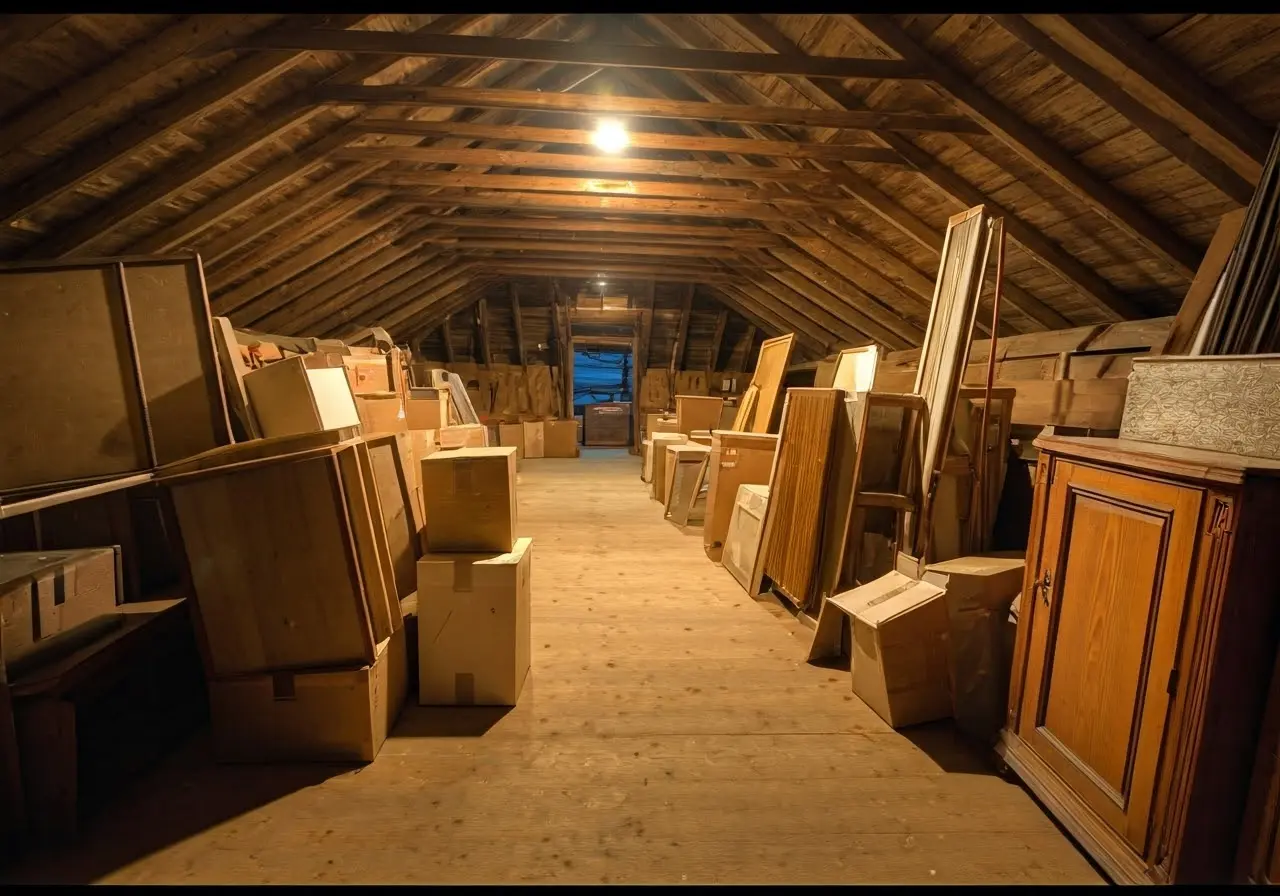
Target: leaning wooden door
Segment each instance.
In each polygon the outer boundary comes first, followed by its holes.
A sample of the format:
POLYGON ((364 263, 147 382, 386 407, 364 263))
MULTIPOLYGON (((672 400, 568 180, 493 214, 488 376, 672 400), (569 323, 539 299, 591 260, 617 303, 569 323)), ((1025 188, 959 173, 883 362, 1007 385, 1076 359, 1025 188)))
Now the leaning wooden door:
POLYGON ((1145 853, 1161 750, 1164 738, 1203 494, 1201 490, 1061 461, 1054 463, 1039 568, 1030 598, 1037 603, 1032 614, 1026 683, 1022 698, 1019 735, 1062 780, 1140 855, 1145 853))

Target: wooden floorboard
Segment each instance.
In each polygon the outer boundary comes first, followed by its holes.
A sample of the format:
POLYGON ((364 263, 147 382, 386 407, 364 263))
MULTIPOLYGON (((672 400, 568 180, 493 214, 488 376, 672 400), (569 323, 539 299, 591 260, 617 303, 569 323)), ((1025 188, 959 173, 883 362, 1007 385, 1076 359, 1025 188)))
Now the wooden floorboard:
POLYGON ((705 560, 698 532, 681 532, 665 521, 638 477, 638 460, 618 451, 587 451, 581 460, 525 460, 519 483, 520 533, 534 537, 533 673, 516 709, 443 710, 408 706, 378 759, 368 767, 216 765, 209 760, 207 738, 197 740, 91 821, 78 847, 31 860, 7 877, 14 881, 144 883, 470 883, 497 882, 625 883, 1094 883, 1101 878, 1024 789, 993 774, 986 756, 959 742, 946 722, 898 734, 851 694, 848 673, 804 664, 810 631, 785 614, 747 597, 727 572, 705 560))

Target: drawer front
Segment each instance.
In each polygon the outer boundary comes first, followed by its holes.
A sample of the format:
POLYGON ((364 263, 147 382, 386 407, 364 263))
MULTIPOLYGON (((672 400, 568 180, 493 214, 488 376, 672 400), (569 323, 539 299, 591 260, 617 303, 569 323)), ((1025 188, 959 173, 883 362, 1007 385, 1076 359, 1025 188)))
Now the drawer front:
POLYGON ((1027 672, 1017 733, 1095 813, 1141 856, 1147 853, 1154 792, 1170 704, 1170 695, 1204 494, 1202 490, 1085 465, 1055 461, 1049 490, 1041 557, 1024 600, 1032 603, 1027 672))

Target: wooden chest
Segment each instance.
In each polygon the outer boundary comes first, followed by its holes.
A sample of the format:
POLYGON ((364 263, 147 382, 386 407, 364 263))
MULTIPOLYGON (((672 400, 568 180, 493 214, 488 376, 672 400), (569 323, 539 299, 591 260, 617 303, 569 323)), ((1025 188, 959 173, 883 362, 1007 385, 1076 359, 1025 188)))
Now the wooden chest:
POLYGON ((1111 439, 1046 436, 1036 441, 1040 454, 1007 717, 998 752, 1112 878, 1121 883, 1211 883, 1230 879, 1262 711, 1276 643, 1280 587, 1274 568, 1274 521, 1280 506, 1280 463, 1199 450, 1111 439))

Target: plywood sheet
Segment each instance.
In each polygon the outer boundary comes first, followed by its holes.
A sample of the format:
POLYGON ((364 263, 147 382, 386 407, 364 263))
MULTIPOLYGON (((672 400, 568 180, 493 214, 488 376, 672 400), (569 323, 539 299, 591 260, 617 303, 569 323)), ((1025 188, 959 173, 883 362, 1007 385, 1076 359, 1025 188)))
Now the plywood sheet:
POLYGON ((761 433, 777 431, 774 419, 779 410, 782 385, 795 341, 794 333, 766 340, 762 343, 752 383, 758 390, 749 431, 761 433))

